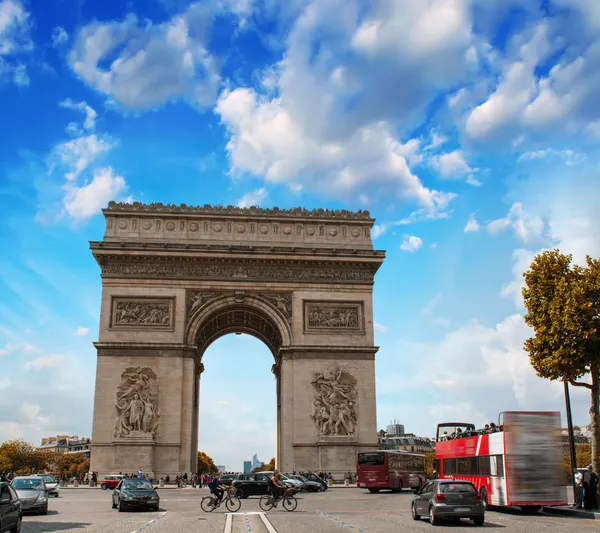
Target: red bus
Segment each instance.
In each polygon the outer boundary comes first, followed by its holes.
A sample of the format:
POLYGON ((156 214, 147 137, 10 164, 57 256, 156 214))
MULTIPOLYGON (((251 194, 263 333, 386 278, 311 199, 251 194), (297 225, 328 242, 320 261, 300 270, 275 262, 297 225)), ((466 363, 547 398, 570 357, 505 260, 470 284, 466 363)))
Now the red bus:
POLYGON ((490 429, 476 430, 474 424, 449 422, 437 425, 435 466, 439 477, 471 481, 480 493, 485 506, 520 506, 524 511, 537 512, 542 506, 567 505, 567 497, 563 461, 563 448, 559 412, 520 412, 513 411, 500 413, 498 426, 490 429))
POLYGON ((426 480, 425 465, 425 456, 421 454, 411 453, 403 451, 382 450, 371 452, 357 452, 357 487, 368 489, 371 493, 376 493, 383 489, 388 489, 394 492, 407 488, 417 489, 424 485, 426 480))

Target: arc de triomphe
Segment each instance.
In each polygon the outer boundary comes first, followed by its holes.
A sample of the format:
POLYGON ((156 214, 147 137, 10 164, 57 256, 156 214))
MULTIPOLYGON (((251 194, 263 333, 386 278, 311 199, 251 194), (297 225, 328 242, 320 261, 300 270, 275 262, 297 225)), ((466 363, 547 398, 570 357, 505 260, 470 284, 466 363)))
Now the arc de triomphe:
POLYGON ((277 466, 282 470, 322 470, 340 473, 355 470, 355 452, 376 449, 377 441, 372 294, 374 277, 386 253, 372 249, 371 231, 374 221, 367 212, 294 209, 290 210, 209 206, 200 207, 112 203, 103 211, 106 221, 104 240, 89 244, 102 272, 102 296, 93 421, 91 469, 101 474, 142 470, 155 478, 196 470, 202 356, 211 342, 230 332, 251 334, 264 342, 273 353, 277 396, 277 466))

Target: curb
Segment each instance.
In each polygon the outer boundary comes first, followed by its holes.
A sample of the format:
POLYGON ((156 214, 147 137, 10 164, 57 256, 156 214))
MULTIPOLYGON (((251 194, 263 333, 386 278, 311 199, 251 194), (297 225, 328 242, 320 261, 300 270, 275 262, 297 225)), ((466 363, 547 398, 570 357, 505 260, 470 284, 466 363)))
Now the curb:
POLYGON ((575 508, 548 507, 543 507, 542 509, 544 513, 566 516, 584 519, 600 520, 600 514, 596 513, 592 511, 588 511, 575 508))

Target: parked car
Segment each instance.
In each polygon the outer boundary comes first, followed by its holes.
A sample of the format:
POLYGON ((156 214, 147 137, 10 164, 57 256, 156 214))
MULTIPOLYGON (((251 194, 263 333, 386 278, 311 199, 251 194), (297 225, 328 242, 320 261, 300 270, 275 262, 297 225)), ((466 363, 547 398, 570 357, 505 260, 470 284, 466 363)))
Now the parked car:
POLYGON ((39 477, 43 478, 47 489, 50 496, 59 497, 59 490, 60 492, 59 484, 52 474, 34 474, 35 477, 39 477))
MULTIPOLYGON (((287 474, 280 473, 279 476, 281 481, 288 487, 296 489, 298 491, 303 490, 303 483, 298 480, 290 478, 287 474)), ((273 476, 274 472, 272 471, 263 471, 262 474, 266 474, 269 478, 273 476)))
POLYGON ((112 509, 118 509, 120 513, 128 509, 134 508, 143 509, 145 508, 156 512, 159 508, 159 496, 157 492, 149 481, 141 479, 122 479, 115 488, 112 495, 112 509))
POLYGON ((229 486, 238 476, 237 474, 225 474, 220 477, 221 483, 223 485, 229 486))
POLYGON ((323 486, 323 490, 327 490, 328 488, 327 482, 323 479, 321 478, 317 475, 309 472, 310 473, 301 473, 301 475, 311 481, 313 481, 319 483, 323 486))
POLYGON ((10 532, 11 533, 20 533, 21 529, 22 517, 21 503, 18 495, 10 484, 5 482, 0 482, 0 533, 10 532))
POLYGON ((310 492, 316 492, 325 490, 324 484, 314 481, 310 480, 304 476, 296 474, 288 477, 298 480, 303 483, 303 490, 310 492))
POLYGON ((36 513, 47 514, 48 508, 48 492, 43 479, 38 477, 28 476, 20 476, 14 478, 11 483, 12 487, 16 492, 20 500, 22 512, 32 512, 36 513))
POLYGON ((102 490, 114 489, 124 477, 123 475, 116 475, 106 475, 101 482, 101 486, 102 490))
POLYGON ((485 511, 481 496, 474 485, 469 482, 442 479, 429 481, 417 492, 412 502, 411 509, 413 520, 419 520, 423 516, 427 516, 432 525, 438 525, 445 519, 457 521, 464 517, 470 519, 479 526, 484 524, 485 511))

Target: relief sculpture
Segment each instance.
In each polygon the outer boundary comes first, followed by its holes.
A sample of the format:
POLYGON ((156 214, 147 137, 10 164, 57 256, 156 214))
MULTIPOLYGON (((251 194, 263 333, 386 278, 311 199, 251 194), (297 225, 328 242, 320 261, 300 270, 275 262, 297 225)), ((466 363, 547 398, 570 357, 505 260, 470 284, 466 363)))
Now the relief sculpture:
POLYGON ((349 373, 337 368, 332 372, 314 373, 314 378, 311 382, 315 390, 315 396, 313 404, 313 411, 311 415, 314 420, 320 435, 325 436, 346 436, 355 434, 357 422, 357 414, 356 409, 357 393, 356 388, 357 380, 349 373))
POLYGON ((118 387, 116 407, 117 413, 117 421, 115 429, 115 437, 152 437, 156 435, 160 416, 158 405, 158 396, 159 392, 156 375, 150 368, 130 367, 121 374, 121 382, 118 387))
POLYGON ((321 330, 326 331, 337 330, 341 332, 360 333, 363 329, 361 309, 361 304, 357 303, 347 304, 342 304, 326 302, 305 302, 305 329, 308 331, 317 331, 321 330))
POLYGON ((291 323, 292 313, 292 293, 261 293, 260 296, 267 300, 277 308, 285 317, 289 324, 291 323))
POLYGON ((130 301, 124 300, 117 300, 114 305, 113 318, 113 324, 117 326, 122 325, 148 325, 169 326, 171 322, 171 305, 169 301, 159 302, 130 301))

